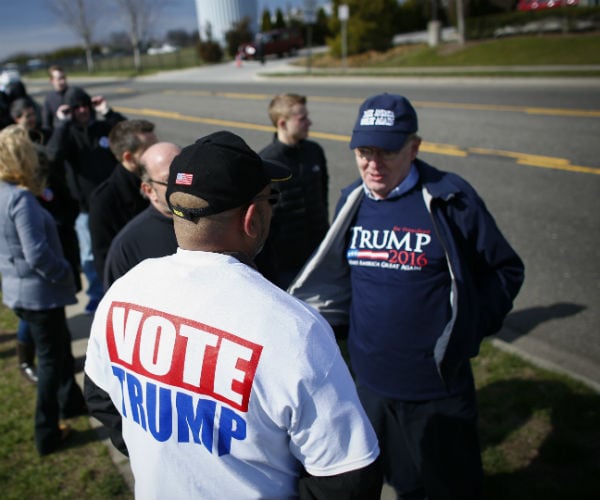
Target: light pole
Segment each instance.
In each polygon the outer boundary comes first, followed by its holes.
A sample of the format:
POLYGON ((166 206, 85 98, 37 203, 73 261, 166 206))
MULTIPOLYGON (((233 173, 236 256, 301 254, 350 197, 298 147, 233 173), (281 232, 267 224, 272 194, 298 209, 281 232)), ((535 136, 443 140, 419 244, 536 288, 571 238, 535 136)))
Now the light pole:
POLYGON ((311 73, 312 57, 312 26, 316 21, 316 0, 305 0, 304 15, 304 21, 306 25, 307 31, 307 73, 311 73))
POLYGON ((342 58, 342 67, 344 72, 346 72, 347 66, 347 22, 349 18, 349 6, 346 4, 342 4, 338 6, 338 18, 341 23, 341 36, 342 58))
POLYGON ((463 45, 465 42, 465 32, 464 19, 463 0, 456 0, 457 29, 459 40, 459 44, 463 45))

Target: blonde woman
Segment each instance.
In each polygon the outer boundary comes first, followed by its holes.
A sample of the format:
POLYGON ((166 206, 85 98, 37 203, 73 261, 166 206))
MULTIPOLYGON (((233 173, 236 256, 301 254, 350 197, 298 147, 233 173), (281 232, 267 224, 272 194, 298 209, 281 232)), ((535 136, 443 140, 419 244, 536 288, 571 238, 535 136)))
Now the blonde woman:
POLYGON ((38 379, 35 415, 35 441, 38 452, 43 455, 53 452, 62 444, 70 428, 65 424, 60 425, 58 421, 80 415, 86 411, 82 394, 73 377, 73 359, 70 346, 70 334, 66 322, 64 306, 76 302, 73 274, 69 263, 64 259, 55 223, 50 213, 43 209, 36 198, 44 189, 44 182, 39 174, 37 153, 25 129, 12 125, 0 131, 0 272, 2 276, 2 301, 14 311, 19 318, 29 323, 38 355, 38 379))

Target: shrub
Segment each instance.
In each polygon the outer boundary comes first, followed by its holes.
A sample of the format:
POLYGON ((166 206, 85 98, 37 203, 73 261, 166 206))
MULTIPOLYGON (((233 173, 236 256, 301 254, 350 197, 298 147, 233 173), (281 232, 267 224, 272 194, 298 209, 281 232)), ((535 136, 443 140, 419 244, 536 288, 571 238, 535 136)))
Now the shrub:
POLYGON ((223 50, 220 45, 216 42, 212 41, 199 41, 197 44, 197 52, 200 58, 206 63, 212 63, 221 62, 223 58, 223 50))

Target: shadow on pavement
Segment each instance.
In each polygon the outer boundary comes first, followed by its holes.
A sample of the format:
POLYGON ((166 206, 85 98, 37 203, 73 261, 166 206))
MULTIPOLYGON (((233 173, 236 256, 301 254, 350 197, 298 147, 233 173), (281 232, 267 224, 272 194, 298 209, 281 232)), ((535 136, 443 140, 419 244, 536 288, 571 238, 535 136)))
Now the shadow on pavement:
POLYGON ((537 306, 514 312, 508 315, 504 323, 505 328, 498 334, 498 338, 507 342, 511 342, 533 330, 537 326, 542 323, 551 320, 575 315, 586 309, 586 306, 578 304, 566 302, 560 302, 547 306, 537 306))
POLYGON ((87 339, 89 336, 91 324, 94 316, 81 313, 67 318, 68 325, 71 332, 72 340, 78 340, 87 339))

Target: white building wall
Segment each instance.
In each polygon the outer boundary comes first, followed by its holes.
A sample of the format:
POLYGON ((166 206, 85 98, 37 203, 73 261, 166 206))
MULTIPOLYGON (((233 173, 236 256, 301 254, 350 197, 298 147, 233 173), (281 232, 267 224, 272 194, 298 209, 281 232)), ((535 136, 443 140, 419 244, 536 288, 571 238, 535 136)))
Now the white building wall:
POLYGON ((198 28, 200 36, 204 41, 206 38, 206 26, 209 21, 212 29, 212 39, 224 45, 225 43, 224 34, 231 29, 234 23, 238 22, 247 16, 251 21, 250 28, 253 32, 257 32, 258 9, 257 0, 196 0, 196 8, 198 20, 198 28))

